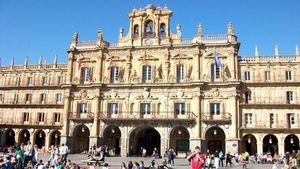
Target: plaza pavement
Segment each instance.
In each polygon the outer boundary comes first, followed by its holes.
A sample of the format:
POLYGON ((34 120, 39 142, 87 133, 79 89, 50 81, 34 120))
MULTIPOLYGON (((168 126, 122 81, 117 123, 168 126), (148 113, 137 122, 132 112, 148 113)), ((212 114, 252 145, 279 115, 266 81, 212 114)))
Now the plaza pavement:
MULTIPOLYGON (((111 169, 120 169, 120 166, 122 162, 125 162, 127 165, 129 161, 136 162, 144 161, 145 166, 149 166, 152 159, 151 157, 144 158, 140 157, 107 157, 105 161, 109 164, 110 168, 111 169)), ((70 161, 80 164, 80 166, 84 166, 84 163, 83 165, 82 160, 86 160, 87 158, 87 156, 86 155, 78 154, 70 154, 67 158, 72 160, 70 161)), ((175 159, 175 164, 173 168, 176 169, 191 169, 186 159, 175 159)), ((270 169, 272 168, 272 164, 248 164, 247 167, 247 169, 270 169)), ((242 166, 240 165, 236 165, 238 166, 226 167, 220 167, 223 169, 242 169, 242 166)), ((44 162, 47 161, 48 157, 48 155, 40 155, 44 162)), ((156 163, 157 164, 161 164, 163 160, 164 159, 155 159, 156 163)), ((102 169, 102 167, 95 167, 98 169, 102 169)), ((284 166, 280 165, 280 168, 284 166)))

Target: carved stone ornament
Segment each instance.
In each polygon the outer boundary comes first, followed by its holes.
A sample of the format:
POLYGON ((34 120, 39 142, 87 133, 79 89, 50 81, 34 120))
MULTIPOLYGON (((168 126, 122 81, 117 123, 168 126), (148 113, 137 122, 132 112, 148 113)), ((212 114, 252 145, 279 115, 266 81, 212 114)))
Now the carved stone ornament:
POLYGON ((144 99, 145 98, 149 98, 150 94, 150 92, 148 91, 144 91, 143 94, 144 99))
POLYGON ((111 97, 113 98, 117 97, 118 93, 114 91, 111 93, 111 97))
POLYGON ((184 96, 184 92, 181 90, 177 92, 177 97, 180 98, 184 96))
POLYGON ((86 98, 87 96, 87 92, 85 90, 81 92, 81 96, 82 98, 86 98))

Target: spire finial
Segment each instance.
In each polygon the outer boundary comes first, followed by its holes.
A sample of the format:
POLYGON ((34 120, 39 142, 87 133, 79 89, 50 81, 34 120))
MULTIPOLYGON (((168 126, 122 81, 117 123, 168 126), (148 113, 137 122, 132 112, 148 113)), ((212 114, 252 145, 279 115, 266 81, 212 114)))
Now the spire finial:
POLYGON ((42 61, 42 56, 41 55, 39 59, 39 63, 41 66, 43 62, 42 61))
POLYGON ((298 45, 296 45, 296 55, 300 55, 300 53, 298 45))
POLYGON ((28 63, 28 56, 25 56, 24 66, 25 64, 27 67, 28 63))
POLYGON ((57 54, 55 54, 54 60, 54 64, 57 65, 57 54))
POLYGON ((259 56, 258 46, 256 44, 255 49, 255 56, 259 56))
POLYGON ((276 43, 275 48, 275 56, 279 56, 278 45, 276 43))
POLYGON ((11 66, 14 66, 14 56, 12 56, 11 62, 11 66))
POLYGON ((198 30, 198 37, 202 37, 202 32, 203 28, 201 23, 197 26, 198 30))
POLYGON ((233 35, 233 27, 231 22, 228 23, 228 27, 227 34, 229 35, 233 35))

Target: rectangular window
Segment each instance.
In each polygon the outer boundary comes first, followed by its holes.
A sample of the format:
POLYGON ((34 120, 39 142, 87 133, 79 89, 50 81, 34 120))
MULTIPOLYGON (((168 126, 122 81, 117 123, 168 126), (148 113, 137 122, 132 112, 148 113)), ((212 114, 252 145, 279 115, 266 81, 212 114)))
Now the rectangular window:
POLYGON ((270 126, 271 128, 274 123, 274 114, 272 113, 270 113, 270 118, 269 116, 270 120, 269 118, 270 122, 270 126))
POLYGON ((183 65, 179 64, 181 65, 177 65, 177 71, 176 69, 177 75, 177 81, 183 80, 184 78, 184 65, 183 65))
POLYGON ((61 102, 62 100, 62 94, 61 93, 57 93, 56 96, 56 102, 61 102))
POLYGON ((89 81, 91 77, 91 69, 87 67, 84 67, 80 70, 82 70, 82 81, 85 82, 89 81))
POLYGON ((270 79, 270 71, 265 71, 265 81, 271 80, 270 79))
POLYGON ((54 122, 60 122, 60 113, 54 113, 54 122))
POLYGON ((177 115, 181 114, 185 114, 185 103, 174 103, 174 108, 175 112, 177 115))
POLYGON ((292 80, 292 75, 291 71, 285 71, 285 76, 286 80, 292 80))
POLYGON ((141 113, 144 114, 150 114, 151 110, 150 105, 150 103, 141 103, 140 107, 141 105, 141 113))
POLYGON ((45 85, 43 86, 48 85, 48 77, 43 77, 42 80, 42 84, 45 85))
POLYGON ((32 86, 33 84, 33 78, 32 77, 28 77, 27 80, 27 86, 32 86))
POLYGON ((14 103, 18 103, 19 95, 20 94, 14 94, 14 98, 13 101, 14 103))
POLYGON ((119 80, 119 67, 112 67, 111 70, 111 83, 113 83, 119 80))
POLYGON ((246 80, 250 80, 250 71, 245 71, 244 74, 244 79, 246 80))
POLYGON ((45 113, 38 113, 38 121, 40 122, 44 122, 45 118, 43 117, 45 117, 45 113))
POLYGON ((32 99, 32 94, 31 93, 27 93, 25 99, 26 103, 31 103, 32 99))
POLYGON ((118 103, 109 103, 108 106, 108 113, 111 114, 117 114, 118 112, 118 103))
POLYGON ((246 119, 245 123, 248 125, 251 125, 252 123, 252 113, 246 113, 245 116, 246 116, 245 121, 246 119))
POLYGON ((63 76, 59 76, 58 79, 58 85, 60 85, 64 83, 64 77, 63 76))
POLYGON ((82 113, 87 113, 87 109, 88 111, 87 107, 87 103, 80 103, 79 106, 79 112, 82 113))
POLYGON ((220 115, 220 103, 210 103, 210 114, 213 115, 220 115))
POLYGON ((251 91, 245 91, 245 103, 248 104, 249 102, 250 100, 251 102, 251 91))
POLYGON ((292 91, 288 91, 287 90, 286 95, 287 104, 290 104, 293 100, 293 92, 292 91))
POLYGON ((41 94, 40 95, 40 103, 45 103, 46 99, 46 95, 47 94, 43 93, 41 94))
POLYGON ((0 102, 3 102, 4 100, 4 95, 2 94, 0 94, 0 102))
POLYGON ((151 80, 151 66, 145 65, 143 67, 143 80, 144 82, 148 80, 151 80))
POLYGON ((29 122, 29 113, 28 112, 24 112, 23 115, 23 122, 29 122))
POLYGON ((294 124, 295 124, 295 114, 294 113, 290 113, 286 115, 289 116, 287 118, 289 127, 294 124))

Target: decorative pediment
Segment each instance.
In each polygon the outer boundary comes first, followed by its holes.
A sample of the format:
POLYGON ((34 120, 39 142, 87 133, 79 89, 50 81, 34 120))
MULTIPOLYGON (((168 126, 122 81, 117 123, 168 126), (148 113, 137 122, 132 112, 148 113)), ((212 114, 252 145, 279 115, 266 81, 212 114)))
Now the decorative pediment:
POLYGON ((193 59, 193 57, 185 54, 178 54, 176 55, 175 55, 170 59, 175 60, 182 60, 189 59, 193 59))
POLYGON ((126 57, 122 58, 124 57, 116 56, 109 56, 111 57, 107 57, 106 60, 108 62, 111 60, 115 62, 122 61, 126 61, 126 57))
POLYGON ((146 54, 138 58, 138 60, 144 62, 154 60, 159 60, 159 59, 151 55, 146 54))

